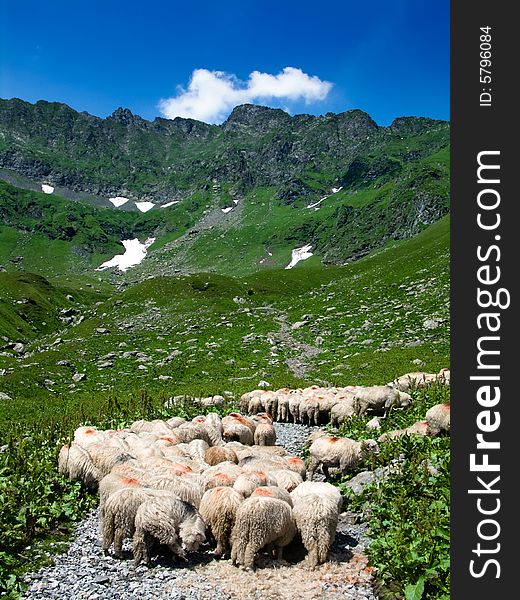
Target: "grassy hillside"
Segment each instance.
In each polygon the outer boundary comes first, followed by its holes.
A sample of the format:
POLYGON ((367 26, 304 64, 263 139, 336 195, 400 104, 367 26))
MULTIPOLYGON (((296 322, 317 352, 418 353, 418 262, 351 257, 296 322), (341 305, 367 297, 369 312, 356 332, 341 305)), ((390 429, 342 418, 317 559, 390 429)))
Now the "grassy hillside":
MULTIPOLYGON (((46 297, 39 312, 50 304, 73 308, 79 322, 34 338, 32 330, 37 313, 25 315, 26 354, 19 355, 8 349, 0 356, 1 390, 16 401, 0 405, 1 420, 25 420, 81 411, 86 415, 109 397, 130 398, 142 390, 165 399, 176 394, 205 395, 228 392, 236 395, 256 386, 260 380, 267 380, 273 388, 323 382, 338 384, 385 382, 404 372, 419 369, 437 371, 448 364, 449 240, 449 220, 445 218, 413 239, 396 243, 346 267, 307 266, 303 263, 292 270, 266 271, 242 278, 208 274, 150 279, 107 297, 107 289, 92 290, 91 299, 63 300, 63 293, 45 283, 46 297), (84 374, 80 381, 73 381, 74 374, 84 374)), ((3 299, 10 311, 3 319, 5 336, 16 340, 7 324, 13 320, 13 305, 3 299)), ((32 302, 42 295, 31 291, 24 292, 32 302)), ((48 319, 49 327, 56 327, 56 321, 48 319)))

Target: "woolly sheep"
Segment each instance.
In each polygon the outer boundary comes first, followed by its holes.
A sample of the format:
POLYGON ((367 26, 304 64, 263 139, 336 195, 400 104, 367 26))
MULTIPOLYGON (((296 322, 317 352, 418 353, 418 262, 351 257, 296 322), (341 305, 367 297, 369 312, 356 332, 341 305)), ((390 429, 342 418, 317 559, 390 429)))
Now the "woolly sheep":
POLYGON ((437 375, 435 374, 423 372, 410 372, 399 377, 389 384, 393 386, 398 390, 404 392, 408 392, 412 388, 421 388, 433 384, 437 379, 437 375))
POLYGON ((300 404, 302 400, 301 396, 298 394, 292 394, 289 400, 288 410, 293 422, 298 424, 300 421, 300 404))
POLYGON ((296 527, 290 506, 284 501, 268 497, 253 497, 245 500, 238 508, 235 524, 232 531, 231 540, 232 549, 231 558, 233 565, 242 565, 246 569, 254 568, 255 553, 267 545, 272 545, 276 550, 278 559, 282 558, 283 548, 291 542, 296 532, 296 527))
POLYGON ((256 428, 254 435, 254 441, 255 445, 264 446, 274 446, 276 442, 276 433, 275 429, 272 424, 264 423, 260 423, 256 428))
POLYGON ((97 489, 98 483, 102 478, 101 472, 93 463, 90 453, 78 443, 73 442, 69 445, 64 445, 60 450, 58 458, 58 470, 60 474, 67 477, 71 480, 81 481, 84 486, 92 490, 97 489))
POLYGON ((313 425, 319 425, 319 400, 315 397, 308 397, 301 400, 298 407, 298 411, 299 421, 304 424, 313 425))
POLYGON ((202 487, 190 479, 177 476, 173 477, 167 477, 160 475, 152 475, 143 479, 147 486, 154 489, 165 490, 174 494, 183 501, 187 502, 197 508, 199 507, 204 491, 202 487))
POLYGON ((262 400, 260 396, 254 396, 249 400, 247 410, 248 415, 253 415, 264 410, 264 406, 262 400))
POLYGON ((222 419, 218 413, 213 412, 206 414, 206 417, 205 424, 217 429, 221 434, 223 430, 222 422, 222 419))
POLYGON ((292 508, 293 503, 290 495, 288 491, 284 489, 277 486, 260 486, 255 489, 251 495, 251 497, 255 497, 259 496, 264 497, 269 497, 278 499, 288 503, 292 508))
POLYGON ((351 399, 345 400, 337 403, 332 407, 330 415, 330 422, 333 427, 338 427, 344 423, 346 419, 355 415, 354 398, 352 397, 351 399))
POLYGON ((196 551, 205 539, 205 524, 197 510, 190 504, 174 497, 152 497, 140 505, 135 515, 135 532, 133 538, 134 561, 136 566, 143 562, 150 565, 150 553, 154 539, 168 546, 173 553, 181 558, 185 559, 185 552, 181 546, 180 541, 185 546, 187 551, 196 551))
POLYGON ((104 509, 106 502, 111 494, 121 489, 141 487, 150 487, 141 478, 117 473, 115 472, 111 472, 102 478, 99 484, 99 517, 101 522, 104 517, 104 509))
POLYGON ((295 488, 303 482, 302 476, 295 472, 288 469, 281 469, 269 472, 276 482, 278 487, 284 489, 288 492, 292 492, 295 488))
POLYGON ((444 404, 437 404, 430 408, 426 413, 426 420, 433 435, 436 435, 440 433, 450 433, 450 404, 446 403, 444 404))
POLYGON ((287 450, 281 446, 270 446, 254 445, 249 448, 255 454, 261 456, 277 455, 282 457, 288 454, 287 450))
POLYGON ((324 563, 327 559, 329 549, 333 542, 335 537, 339 517, 338 507, 334 500, 329 497, 316 494, 310 494, 299 499, 294 506, 293 513, 297 529, 301 535, 302 541, 308 553, 307 562, 310 569, 314 569, 319 564, 324 563))
POLYGON ((268 485, 276 482, 264 471, 256 470, 258 471, 248 471, 250 472, 240 474, 234 483, 232 487, 244 497, 249 497, 257 487, 268 485))
POLYGON ((371 453, 377 452, 379 449, 375 440, 366 440, 362 442, 358 442, 349 438, 327 437, 323 437, 314 441, 310 448, 309 471, 309 480, 312 480, 317 467, 321 465, 326 478, 330 479, 329 468, 333 467, 339 468, 340 472, 344 475, 356 467, 371 453))
POLYGON ((238 458, 236 452, 230 448, 222 447, 215 446, 217 447, 211 447, 206 450, 204 457, 205 462, 209 465, 213 466, 225 461, 232 462, 236 464, 238 463, 238 458))
POLYGON ((223 438, 226 442, 233 441, 239 441, 244 444, 248 445, 252 445, 254 441, 253 433, 252 433, 250 428, 243 424, 235 422, 227 424, 224 428, 223 438))
POLYGON ((373 386, 360 389, 356 391, 353 402, 356 415, 364 416, 368 410, 375 412, 382 412, 385 419, 391 408, 404 408, 410 405, 412 401, 412 397, 407 393, 399 391, 390 385, 384 386, 373 386))
POLYGON ((287 422, 289 414, 289 402, 292 397, 288 394, 280 394, 277 398, 277 407, 276 420, 280 422, 287 422))
POLYGON ((343 501, 340 490, 333 485, 327 482, 319 482, 305 481, 296 487, 290 494, 295 506, 299 501, 307 496, 312 495, 326 496, 334 501, 339 511, 342 507, 343 501))
POLYGON ((102 548, 106 555, 111 545, 114 544, 114 552, 116 556, 122 557, 122 546, 124 538, 130 538, 134 535, 135 529, 135 519, 138 508, 144 502, 152 497, 164 496, 167 497, 175 497, 175 495, 169 492, 148 488, 138 487, 131 487, 118 490, 109 495, 104 506, 103 518, 101 522, 102 544, 102 548))
POLYGON ((371 420, 369 420, 366 424, 366 428, 370 430, 377 430, 381 428, 381 417, 374 416, 371 420))
POLYGON ((238 465, 230 462, 222 462, 205 470, 204 474, 205 486, 206 490, 216 487, 225 486, 233 486, 236 480, 243 471, 238 465))
POLYGON ((250 418, 239 413, 233 412, 224 417, 222 420, 223 431, 225 431, 229 425, 234 424, 240 424, 248 427, 253 435, 256 427, 256 423, 250 418))
POLYGON ((207 431, 203 425, 199 423, 189 422, 191 423, 185 423, 176 428, 175 433, 180 439, 181 442, 188 443, 196 439, 204 440, 210 445, 210 439, 207 431))
POLYGON ((188 452, 191 458, 195 461, 201 463, 205 468, 206 464, 204 458, 206 450, 208 450, 210 446, 208 443, 201 439, 196 439, 191 441, 188 445, 188 452))
POLYGON ((225 486, 219 486, 206 491, 200 503, 199 511, 206 525, 210 528, 211 532, 217 543, 215 554, 218 558, 226 552, 230 550, 230 538, 233 527, 235 523, 236 515, 239 506, 244 499, 242 495, 232 488, 225 486))
POLYGON ((169 419, 166 422, 171 429, 174 429, 185 423, 186 423, 186 419, 179 417, 173 417, 169 419))
POLYGON ((380 436, 378 439, 379 442, 386 442, 393 439, 406 435, 414 435, 426 436, 431 434, 427 421, 419 421, 406 428, 397 430, 390 431, 380 436))

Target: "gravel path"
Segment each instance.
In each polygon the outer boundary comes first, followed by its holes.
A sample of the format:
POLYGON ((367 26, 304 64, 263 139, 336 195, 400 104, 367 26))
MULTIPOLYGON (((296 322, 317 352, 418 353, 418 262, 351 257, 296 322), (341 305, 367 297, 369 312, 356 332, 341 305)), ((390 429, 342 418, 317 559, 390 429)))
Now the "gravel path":
MULTIPOLYGON (((230 560, 214 560, 210 546, 202 546, 200 552, 191 554, 189 562, 175 563, 165 558, 157 558, 150 569, 143 565, 135 568, 131 559, 130 540, 125 544, 126 556, 123 560, 104 555, 101 549, 97 510, 77 527, 67 553, 56 556, 53 565, 25 577, 29 587, 24 597, 32 599, 91 600, 141 600, 164 599, 193 600, 197 599, 220 600, 311 600, 315 599, 376 600, 371 588, 372 568, 368 566, 364 551, 367 545, 366 525, 357 523, 356 514, 345 512, 341 514, 335 541, 331 549, 330 561, 309 572, 300 562, 304 557, 297 548, 288 547, 285 554, 290 560, 275 561, 263 556, 257 561, 258 567, 255 572, 247 572, 232 566, 230 560)), ((284 445, 290 453, 299 454, 310 431, 317 429, 295 424, 276 424, 279 445, 284 445)))

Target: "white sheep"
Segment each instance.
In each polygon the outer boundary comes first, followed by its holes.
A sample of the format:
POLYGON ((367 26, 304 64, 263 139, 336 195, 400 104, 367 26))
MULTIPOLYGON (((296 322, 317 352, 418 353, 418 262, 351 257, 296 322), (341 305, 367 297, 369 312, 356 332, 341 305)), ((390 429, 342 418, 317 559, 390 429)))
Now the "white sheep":
POLYGON ((299 499, 294 506, 293 513, 297 528, 301 536, 303 544, 308 552, 307 561, 309 568, 313 569, 319 564, 324 563, 327 559, 329 549, 334 540, 338 522, 339 513, 337 504, 333 499, 325 495, 309 494, 299 499))
POLYGON ((301 475, 295 472, 288 469, 282 469, 270 471, 270 475, 273 477, 276 482, 278 487, 284 489, 288 492, 292 492, 295 488, 303 482, 301 475))
POLYGON ((268 545, 276 549, 277 560, 282 558, 283 548, 291 542, 296 532, 296 527, 291 508, 287 502, 269 497, 253 497, 245 500, 238 508, 235 524, 232 531, 231 540, 232 547, 231 558, 233 565, 242 565, 246 569, 253 568, 255 555, 259 550, 268 545))
POLYGON ((349 438, 327 437, 321 437, 314 441, 309 450, 310 455, 309 462, 309 478, 311 481, 317 468, 321 465, 326 478, 330 479, 329 468, 332 467, 338 468, 343 476, 357 467, 368 455, 380 451, 377 443, 373 440, 366 440, 362 442, 358 442, 349 438))
POLYGON ((118 490, 109 495, 105 503, 102 522, 101 520, 102 548, 106 555, 113 542, 114 546, 114 552, 116 556, 122 557, 122 546, 124 538, 130 538, 134 535, 135 529, 135 519, 138 508, 144 502, 152 497, 162 496, 171 498, 176 496, 170 492, 148 488, 138 487, 131 487, 118 490))
POLYGON ((428 425, 427 421, 419 421, 408 427, 401 429, 397 430, 393 430, 383 434, 378 438, 378 442, 386 442, 397 438, 403 436, 411 435, 415 435, 426 436, 431 435, 431 431, 428 425))
POLYGON ((410 405, 412 401, 412 397, 405 392, 401 392, 390 385, 385 386, 374 386, 358 389, 355 394, 353 402, 355 413, 360 416, 364 416, 367 411, 376 412, 382 412, 385 419, 391 408, 404 408, 410 405))
POLYGON ((215 554, 218 558, 226 552, 230 550, 230 540, 231 534, 235 521, 238 508, 244 499, 242 495, 232 488, 227 486, 220 486, 207 490, 201 500, 199 511, 204 521, 211 531, 217 543, 215 554))
POLYGON ((433 405, 426 413, 426 420, 433 435, 437 435, 440 433, 450 433, 450 404, 448 403, 433 405))
POLYGON ((388 385, 393 385, 398 391, 407 392, 412 388, 421 388, 426 387, 434 383, 439 378, 436 374, 421 372, 410 372, 412 373, 407 373, 397 378, 388 385))
POLYGON ((340 512, 343 504, 343 499, 340 490, 335 486, 327 482, 322 482, 304 481, 293 490, 290 493, 294 506, 302 499, 307 496, 312 495, 326 496, 333 500, 340 512))
POLYGON ((264 446, 274 446, 276 443, 276 433, 275 429, 273 425, 268 423, 260 423, 255 430, 254 437, 254 441, 255 445, 264 446))
POLYGON ((135 532, 133 538, 134 561, 136 566, 143 562, 150 565, 150 553, 154 539, 169 547, 172 552, 181 558, 185 558, 185 553, 179 542, 184 545, 189 552, 198 550, 201 543, 205 541, 205 523, 196 509, 190 504, 174 497, 163 496, 150 498, 139 506, 135 516, 135 532))
POLYGON ((90 489, 95 490, 103 476, 100 471, 94 464, 89 452, 78 443, 73 442, 69 445, 64 445, 60 450, 58 457, 58 470, 60 474, 67 477, 71 480, 81 481, 83 485, 90 489))
POLYGON ((334 404, 331 410, 330 417, 330 422, 333 427, 339 427, 349 418, 355 415, 354 398, 351 398, 334 404))
POLYGON ((224 447, 220 446, 214 446, 207 449, 204 456, 204 460, 208 465, 213 466, 226 461, 232 462, 236 464, 238 463, 238 458, 236 452, 231 448, 224 447))
POLYGON ((251 497, 269 497, 278 499, 288 503, 293 508, 293 502, 291 497, 288 491, 284 489, 277 486, 260 486, 255 489, 251 495, 251 497))

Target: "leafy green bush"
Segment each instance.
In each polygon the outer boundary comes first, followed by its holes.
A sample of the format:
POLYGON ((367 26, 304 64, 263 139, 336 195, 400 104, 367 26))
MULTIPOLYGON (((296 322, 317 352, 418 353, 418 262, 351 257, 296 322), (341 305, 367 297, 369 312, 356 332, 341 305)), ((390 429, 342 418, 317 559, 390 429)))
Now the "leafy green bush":
MULTIPOLYGON (((384 600, 449 599, 450 571, 450 437, 429 438, 414 435, 401 437, 381 445, 381 453, 373 456, 351 476, 360 471, 389 465, 393 466, 388 477, 366 487, 360 495, 355 495, 341 483, 339 484, 351 510, 362 510, 366 512, 371 540, 368 553, 371 564, 377 568, 377 593, 384 600)), ((424 419, 427 408, 449 400, 449 388, 442 385, 435 385, 428 388, 412 390, 414 402, 410 409, 392 411, 388 420, 383 422, 380 433, 409 426, 415 421, 424 419)), ((375 433, 366 429, 367 418, 354 417, 343 425, 338 434, 360 440, 372 437, 375 433)))

